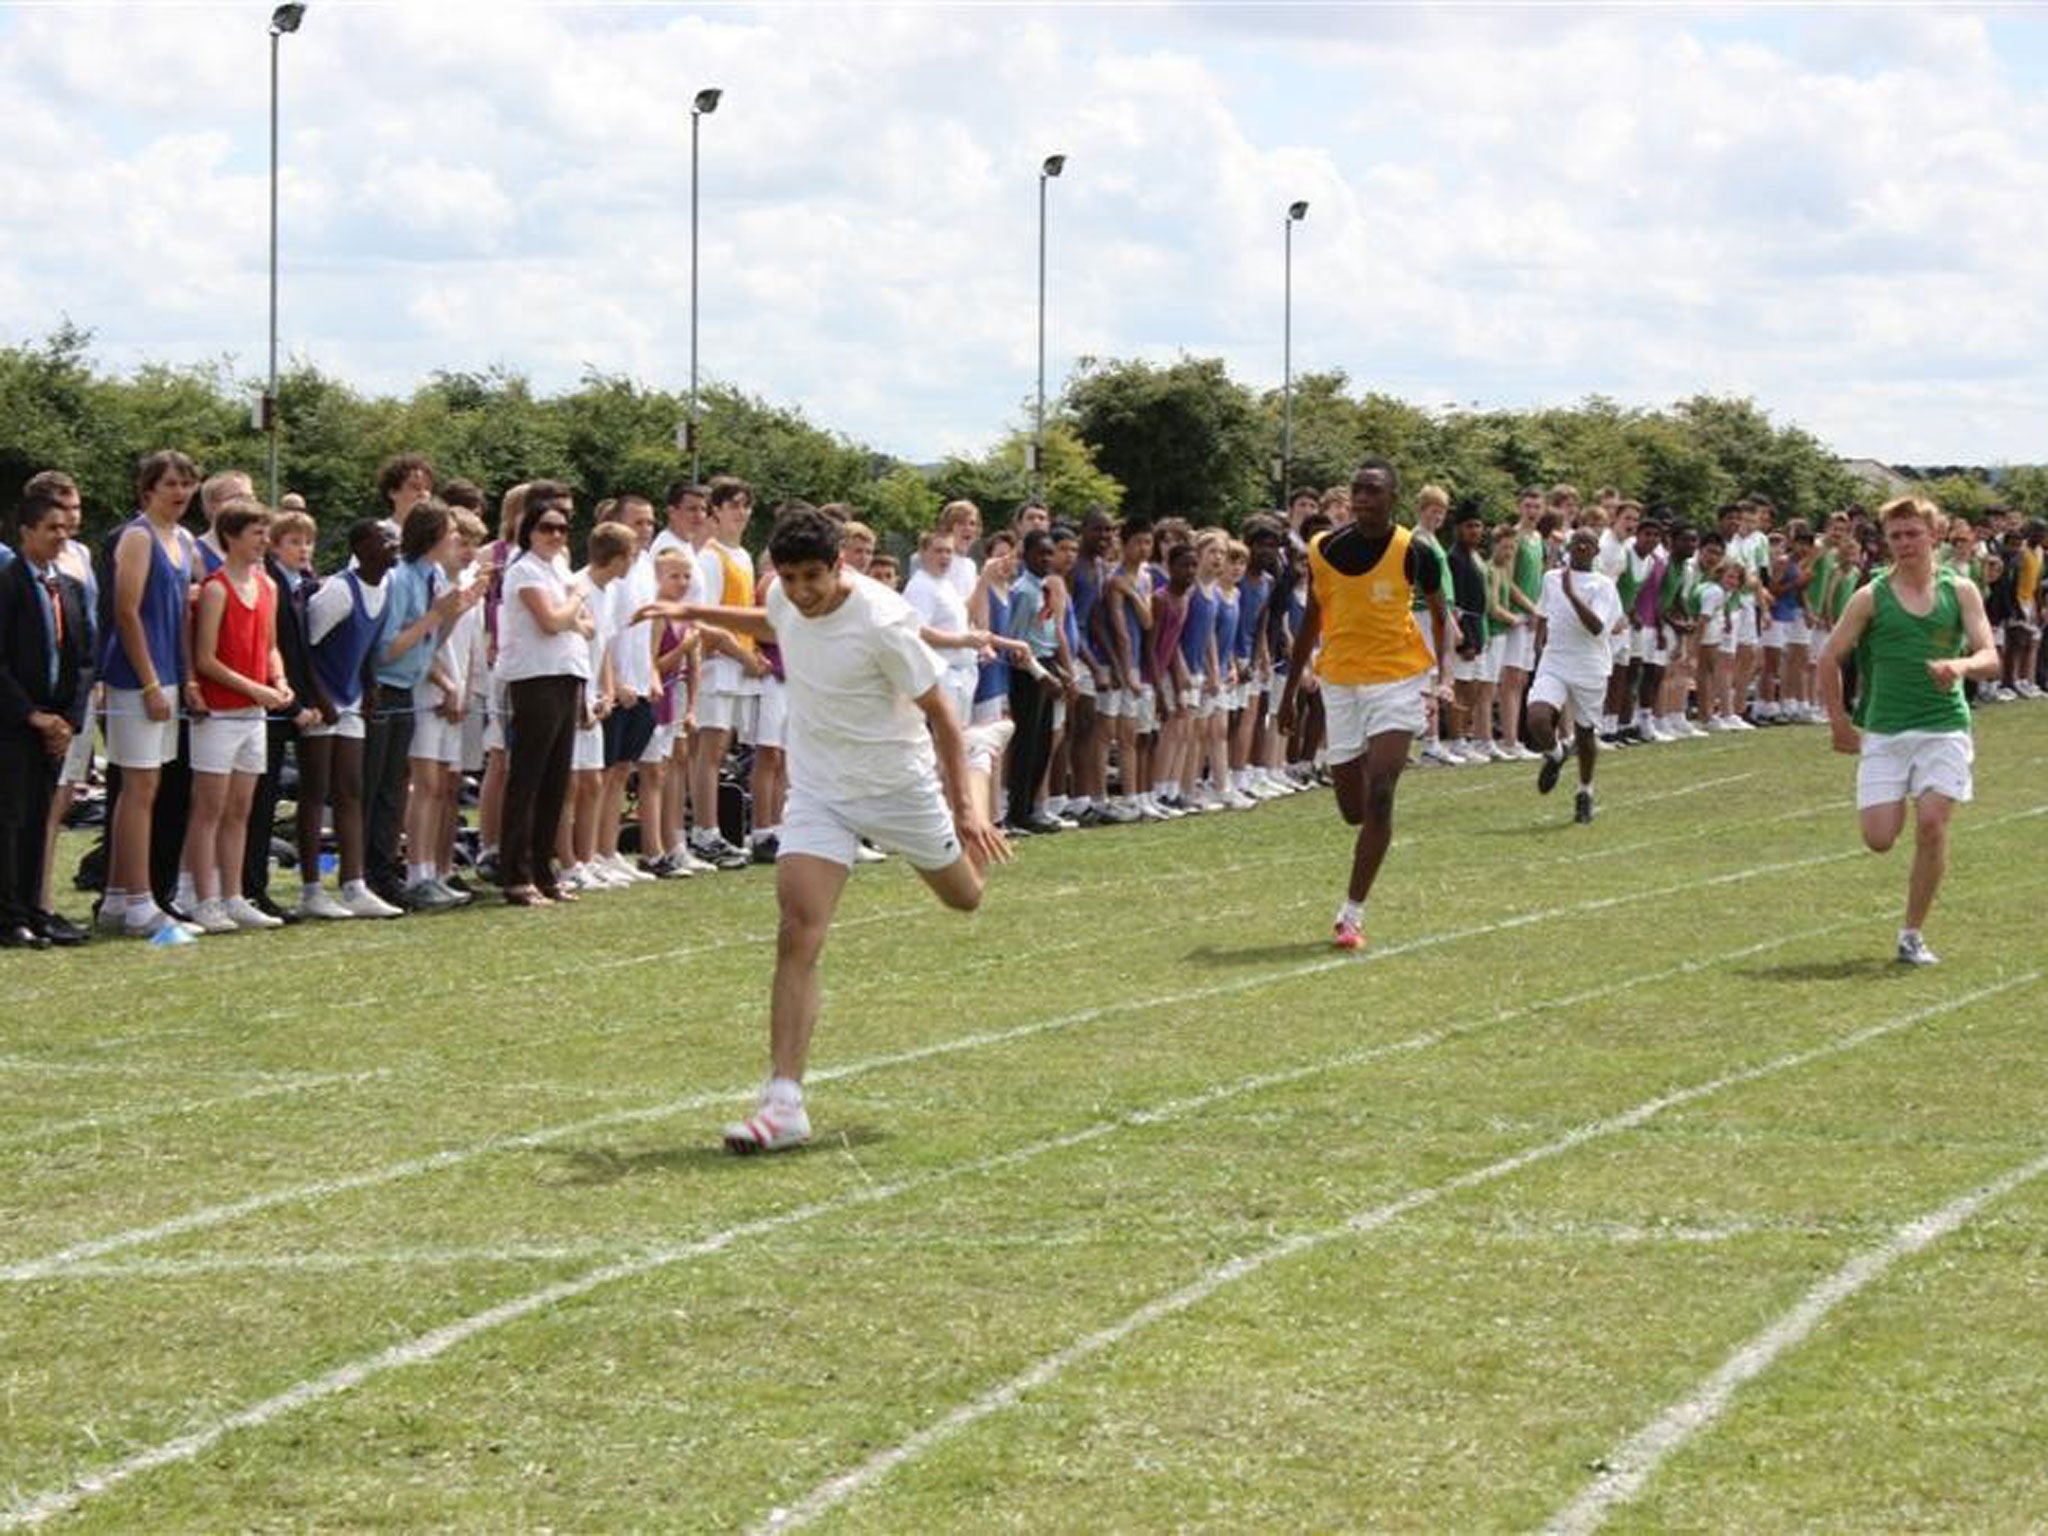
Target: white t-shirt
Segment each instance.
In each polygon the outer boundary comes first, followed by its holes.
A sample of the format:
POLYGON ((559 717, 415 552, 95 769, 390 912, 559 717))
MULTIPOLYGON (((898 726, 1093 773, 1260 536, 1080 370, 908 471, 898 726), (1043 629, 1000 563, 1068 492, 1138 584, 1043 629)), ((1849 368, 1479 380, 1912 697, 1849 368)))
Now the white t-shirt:
POLYGON ((978 564, 967 554, 956 552, 948 568, 947 582, 959 595, 964 605, 970 600, 978 580, 978 564))
MULTIPOLYGON (((922 567, 914 571, 902 591, 902 596, 919 614, 925 626, 944 633, 963 633, 971 627, 966 602, 950 581, 950 565, 948 578, 934 578, 922 567)), ((951 670, 972 672, 978 670, 975 648, 965 646, 937 648, 945 665, 951 670)))
POLYGON ((601 692, 601 671, 603 663, 618 634, 616 599, 624 578, 615 579, 604 588, 598 588, 591 579, 586 568, 576 573, 573 582, 575 587, 586 595, 586 606, 594 618, 593 632, 585 642, 588 671, 584 675, 586 683, 586 699, 594 706, 601 692))
MULTIPOLYGON (((350 614, 354 599, 350 584, 342 573, 338 573, 323 580, 307 603, 307 638, 309 644, 318 644, 350 614)), ((374 620, 382 614, 387 590, 381 581, 373 585, 364 581, 361 586, 363 603, 366 614, 374 620)))
POLYGON ((629 690, 643 699, 653 693, 652 620, 633 622, 633 614, 656 598, 657 586, 652 551, 643 551, 622 575, 605 590, 610 611, 608 620, 613 633, 612 662, 616 686, 622 691, 629 690))
POLYGON ((787 759, 790 782, 827 798, 856 798, 890 793, 920 785, 936 771, 936 760, 924 714, 913 701, 938 683, 944 668, 938 656, 920 637, 921 616, 900 596, 866 577, 846 572, 851 590, 837 608, 820 619, 808 619, 798 612, 778 582, 767 594, 766 607, 784 661, 788 693, 787 759))
POLYGON ((1560 676, 1587 680, 1607 678, 1612 669, 1611 633, 1624 614, 1614 582, 1598 572, 1572 572, 1574 593, 1601 621, 1600 633, 1589 633, 1563 589, 1564 570, 1546 572, 1540 602, 1541 613, 1547 621, 1547 638, 1540 666, 1560 676))
POLYGON ((1718 647, 1727 631, 1727 592, 1717 581, 1702 586, 1698 594, 1698 615, 1700 623, 1701 645, 1718 647))
POLYGON ((543 633, 521 594, 529 588, 541 591, 552 606, 559 606, 571 589, 570 579, 555 562, 524 552, 507 567, 502 578, 503 599, 500 614, 497 678, 505 683, 537 677, 566 675, 586 680, 590 674, 588 644, 573 626, 552 634, 543 633))

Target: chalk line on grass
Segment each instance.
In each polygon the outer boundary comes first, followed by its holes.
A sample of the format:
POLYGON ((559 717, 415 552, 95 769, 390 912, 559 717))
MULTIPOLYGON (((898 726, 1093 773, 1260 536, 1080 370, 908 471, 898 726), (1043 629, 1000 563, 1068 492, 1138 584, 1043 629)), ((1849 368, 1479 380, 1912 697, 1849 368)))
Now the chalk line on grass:
POLYGON ((1028 1393, 1048 1385, 1072 1367, 1104 1353, 1152 1325, 1190 1310, 1230 1285, 1286 1260, 1341 1239, 1369 1234, 1418 1209, 1572 1151, 1592 1141, 1632 1130, 1661 1114, 1718 1093, 1850 1051, 1911 1026, 2037 982, 2044 973, 2035 971, 1857 1030, 1832 1042, 1651 1098, 1618 1115, 1584 1125, 1563 1136, 1356 1214, 1340 1224, 1300 1233, 1211 1269, 1188 1285, 1154 1299, 1108 1327, 1082 1337, 853 1469, 822 1482, 794 1505, 773 1510, 752 1529, 761 1536, 805 1526, 963 1430, 1015 1405, 1028 1393))
POLYGON ((1401 1041, 1359 1049, 1302 1066, 1255 1075, 968 1163, 879 1185, 874 1184, 776 1216, 744 1223, 686 1244, 668 1247, 542 1288, 294 1386, 208 1426, 139 1453, 59 1489, 21 1499, 0 1514, 0 1531, 42 1522, 143 1473, 201 1455, 233 1431, 261 1426, 306 1405, 340 1394, 392 1369, 429 1362, 470 1338, 616 1281, 642 1276, 687 1259, 716 1254, 746 1238, 769 1235, 800 1224, 945 1183, 1022 1166, 1042 1156, 1094 1143, 1123 1129, 1159 1124, 1233 1098, 1359 1065, 1532 1014, 1574 1006, 1593 997, 1663 981, 1813 936, 1805 933, 1782 936, 1558 998, 1524 1004, 1467 1024, 1449 1026, 1401 1041))
POLYGON ((262 1098, 293 1094, 340 1085, 355 1085, 390 1077, 388 1068, 356 1072, 315 1075, 263 1084, 229 1094, 157 1104, 144 1104, 66 1120, 41 1124, 0 1136, 0 1149, 28 1145, 79 1132, 107 1130, 155 1119, 188 1116, 217 1108, 262 1098))
POLYGON ((1770 1367, 1781 1355, 1803 1343, 1834 1309, 1883 1276, 1894 1265, 1956 1231, 1986 1206, 2048 1172, 2048 1154, 2010 1171, 1939 1208, 1898 1227, 1883 1243, 1859 1253, 1805 1293, 1798 1303, 1733 1352, 1696 1390, 1635 1433, 1603 1459, 1600 1475, 1545 1526, 1551 1536, 1583 1536, 1599 1528, 1616 1508, 1633 1500, 1666 1459, 1722 1416, 1738 1390, 1770 1367))
MULTIPOLYGON (((830 1082, 1076 1028, 1132 1012, 1204 1002, 1345 967, 1375 964, 1430 948, 1517 929, 1563 917, 1582 916, 1667 895, 1690 892, 1864 856, 1859 850, 1760 865, 1665 886, 1520 913, 1489 923, 1431 934, 1357 954, 1342 954, 1167 994, 1118 1000, 1006 1028, 969 1034, 810 1072, 809 1083, 830 1082)), ((571 1123, 500 1136, 334 1178, 301 1183, 202 1208, 159 1222, 76 1243, 43 1257, 0 1265, 0 1283, 33 1280, 58 1272, 67 1264, 215 1227, 282 1205, 324 1198, 454 1168, 498 1152, 536 1149, 591 1132, 656 1121, 743 1099, 752 1089, 727 1087, 649 1106, 608 1112, 571 1123)))

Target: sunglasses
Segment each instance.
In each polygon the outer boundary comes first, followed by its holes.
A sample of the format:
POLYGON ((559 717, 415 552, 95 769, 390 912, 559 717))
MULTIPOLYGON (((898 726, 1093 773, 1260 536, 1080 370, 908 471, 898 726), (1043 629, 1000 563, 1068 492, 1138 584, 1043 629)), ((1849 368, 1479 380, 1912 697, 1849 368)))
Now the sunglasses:
POLYGON ((568 522, 557 520, 545 520, 535 524, 535 533, 553 533, 566 534, 569 530, 568 522))

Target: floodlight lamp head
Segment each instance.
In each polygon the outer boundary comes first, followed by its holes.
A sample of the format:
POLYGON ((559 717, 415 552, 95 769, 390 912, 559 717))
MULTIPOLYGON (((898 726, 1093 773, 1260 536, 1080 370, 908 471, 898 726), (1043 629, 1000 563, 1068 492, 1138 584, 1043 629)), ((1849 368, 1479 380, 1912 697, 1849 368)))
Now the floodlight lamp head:
POLYGON ((1054 154, 1046 157, 1042 165, 1041 175, 1046 178, 1056 178, 1061 175, 1067 158, 1064 154, 1054 154))
POLYGON ((695 95, 693 105, 693 114, 706 115, 715 112, 722 96, 722 88, 706 88, 698 91, 695 95))
POLYGON ((278 6, 274 9, 269 26, 270 35, 274 37, 296 32, 301 25, 306 8, 305 3, 286 3, 278 6))
POLYGON ((1305 218, 1309 205, 1306 200, 1299 200, 1292 203, 1288 209, 1288 217, 1290 221, 1300 221, 1305 218))

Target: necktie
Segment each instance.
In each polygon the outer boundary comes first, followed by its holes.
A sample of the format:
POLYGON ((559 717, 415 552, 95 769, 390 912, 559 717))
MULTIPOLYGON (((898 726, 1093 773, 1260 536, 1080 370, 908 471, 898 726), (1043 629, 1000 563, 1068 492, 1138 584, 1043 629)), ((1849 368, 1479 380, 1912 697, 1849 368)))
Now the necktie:
POLYGON ((40 579, 49 601, 52 619, 52 642, 48 670, 49 685, 54 694, 61 675, 61 657, 65 634, 60 585, 55 573, 46 571, 40 579))

